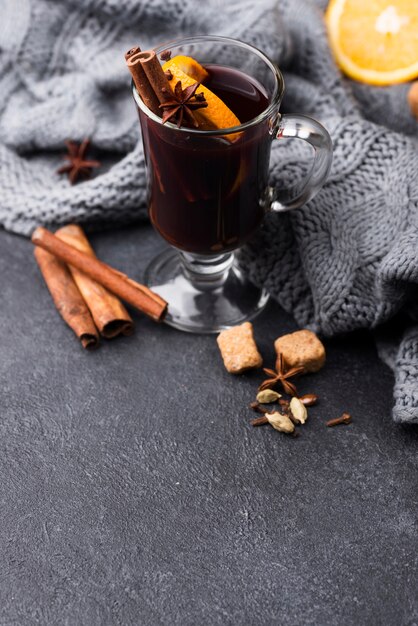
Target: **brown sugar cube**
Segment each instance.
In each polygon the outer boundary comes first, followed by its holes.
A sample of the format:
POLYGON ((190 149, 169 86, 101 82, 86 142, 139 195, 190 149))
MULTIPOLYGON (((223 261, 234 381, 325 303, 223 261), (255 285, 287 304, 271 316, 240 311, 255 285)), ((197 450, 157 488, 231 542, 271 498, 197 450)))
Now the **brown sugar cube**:
POLYGON ((257 348, 253 334, 253 327, 250 322, 246 322, 240 325, 221 332, 216 339, 227 371, 232 374, 237 374, 249 369, 261 367, 262 363, 262 358, 257 348))
POLYGON ((325 350, 324 346, 315 333, 308 330, 301 330, 296 332, 279 337, 274 344, 276 352, 282 354, 286 364, 290 368, 299 366, 303 366, 306 372, 315 372, 321 369, 325 362, 325 350))

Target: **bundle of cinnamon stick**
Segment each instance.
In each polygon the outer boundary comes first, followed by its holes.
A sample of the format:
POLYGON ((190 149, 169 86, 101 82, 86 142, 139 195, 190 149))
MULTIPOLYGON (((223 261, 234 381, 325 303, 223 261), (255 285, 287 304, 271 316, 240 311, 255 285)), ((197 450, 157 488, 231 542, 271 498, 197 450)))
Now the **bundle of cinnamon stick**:
POLYGON ((166 75, 163 70, 158 60, 156 53, 152 50, 143 51, 138 47, 134 47, 125 54, 126 63, 131 73, 136 88, 145 105, 155 114, 161 117, 162 111, 162 106, 173 99, 174 93, 166 75))
POLYGON ((91 349, 98 345, 100 335, 106 338, 132 334, 134 329, 133 320, 119 298, 130 304, 156 321, 162 321, 167 310, 167 302, 146 287, 97 259, 93 250, 81 227, 73 223, 60 229, 54 234, 39 226, 32 235, 32 241, 35 245, 35 257, 58 311, 80 340, 84 348, 91 349))
MULTIPOLYGON (((164 70, 160 64, 154 50, 141 51, 138 46, 129 50, 125 55, 127 65, 132 75, 137 92, 144 103, 152 112, 162 118, 162 125, 168 121, 176 122, 178 128, 184 126, 190 128, 208 129, 214 126, 208 122, 208 118, 200 116, 198 110, 209 107, 203 91, 197 93, 200 82, 194 81, 183 89, 181 80, 173 80, 174 76, 171 69, 164 70)), ((171 56, 171 52, 167 50, 160 54, 161 60, 168 60, 171 56)), ((206 73, 203 67, 202 72, 206 73)))

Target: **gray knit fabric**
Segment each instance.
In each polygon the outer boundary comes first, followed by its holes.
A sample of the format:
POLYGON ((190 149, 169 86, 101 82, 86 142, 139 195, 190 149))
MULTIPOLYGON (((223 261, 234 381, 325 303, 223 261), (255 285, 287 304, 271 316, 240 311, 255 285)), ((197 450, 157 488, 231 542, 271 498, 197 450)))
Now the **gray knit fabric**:
MULTIPOLYGON (((288 214, 270 214, 255 239, 245 250, 241 260, 255 282, 266 286, 274 297, 302 324, 328 336, 360 328, 374 328, 401 312, 403 321, 395 329, 400 337, 395 345, 395 333, 380 344, 382 356, 395 367, 394 420, 418 423, 418 328, 417 324, 418 268, 418 125, 408 110, 405 85, 387 88, 374 88, 350 82, 336 69, 328 49, 323 20, 324 1, 295 0, 115 0, 1 0, 0 13, 0 223, 9 230, 28 236, 37 224, 53 225, 73 221, 88 224, 118 224, 146 217, 145 174, 139 127, 129 88, 129 80, 122 53, 138 41, 144 48, 184 34, 219 34, 239 38, 257 46, 278 62, 284 71, 287 90, 282 110, 310 114, 325 124, 333 138, 335 155, 329 180, 321 192, 302 209, 288 214), (64 139, 80 140, 90 136, 95 148, 112 155, 114 160, 96 178, 73 187, 54 172, 62 162, 64 139)), ((272 159, 272 183, 291 184, 307 169, 306 153, 298 142, 275 142, 272 159)))

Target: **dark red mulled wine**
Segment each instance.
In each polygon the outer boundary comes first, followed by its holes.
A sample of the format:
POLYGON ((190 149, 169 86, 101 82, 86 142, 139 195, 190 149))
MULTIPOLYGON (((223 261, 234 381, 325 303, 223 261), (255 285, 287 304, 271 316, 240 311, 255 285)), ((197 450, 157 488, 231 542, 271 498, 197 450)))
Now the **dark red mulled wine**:
MULTIPOLYGON (((260 224, 264 214, 263 200, 267 185, 271 138, 267 119, 232 136, 213 135, 189 132, 183 128, 179 130, 157 123, 140 110, 140 118, 149 174, 148 179, 149 212, 151 221, 160 234, 172 245, 184 251, 204 255, 217 254, 238 248, 250 237, 260 224)), ((210 75, 205 85, 223 100, 226 105, 237 115, 242 124, 259 116, 268 106, 269 100, 262 86, 254 79, 238 70, 212 64, 205 66, 210 75)))

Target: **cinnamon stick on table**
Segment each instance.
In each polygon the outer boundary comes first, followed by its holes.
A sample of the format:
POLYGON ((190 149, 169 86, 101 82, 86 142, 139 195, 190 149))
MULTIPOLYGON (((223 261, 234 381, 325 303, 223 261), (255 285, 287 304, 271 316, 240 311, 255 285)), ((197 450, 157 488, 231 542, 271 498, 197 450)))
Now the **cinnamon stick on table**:
POLYGON ((87 349, 91 349, 97 346, 99 342, 99 335, 89 310, 74 281, 67 266, 61 261, 51 254, 37 246, 34 251, 35 258, 58 311, 64 320, 71 328, 80 340, 83 347, 87 349))
POLYGON ((68 264, 78 269, 105 287, 111 292, 141 311, 156 321, 162 321, 167 310, 168 303, 156 293, 106 264, 66 243, 44 228, 39 227, 32 233, 32 243, 46 250, 68 264))
MULTIPOLYGON (((76 284, 90 311, 96 326, 101 334, 106 338, 113 338, 121 334, 125 335, 129 335, 133 333, 133 321, 126 309, 117 297, 112 294, 105 288, 101 285, 76 268, 70 265, 69 269, 76 284)), ((67 243, 95 258, 95 254, 82 228, 75 224, 70 224, 56 231, 56 236, 67 243)))

